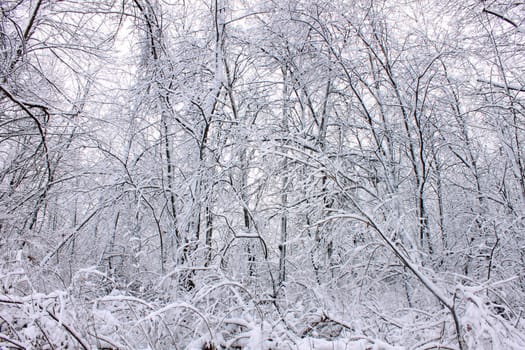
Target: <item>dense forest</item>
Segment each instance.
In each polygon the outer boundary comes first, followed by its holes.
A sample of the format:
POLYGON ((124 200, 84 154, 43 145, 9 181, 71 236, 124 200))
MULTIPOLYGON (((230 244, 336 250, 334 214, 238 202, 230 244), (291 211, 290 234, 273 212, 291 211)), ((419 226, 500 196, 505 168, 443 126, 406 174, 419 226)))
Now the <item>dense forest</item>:
POLYGON ((525 2, 504 0, 315 0, 0 0, 0 349, 245 350, 432 350, 525 350, 525 2))

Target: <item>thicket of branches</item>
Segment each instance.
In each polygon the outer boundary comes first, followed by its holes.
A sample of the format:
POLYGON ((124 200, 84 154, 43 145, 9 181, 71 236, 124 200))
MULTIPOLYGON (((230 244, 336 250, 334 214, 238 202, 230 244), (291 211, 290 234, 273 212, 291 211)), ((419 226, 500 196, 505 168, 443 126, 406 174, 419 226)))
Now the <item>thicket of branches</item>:
POLYGON ((0 2, 0 348, 18 349, 525 349, 525 4, 505 1, 240 0, 178 1, 142 0, 8 0, 0 2))

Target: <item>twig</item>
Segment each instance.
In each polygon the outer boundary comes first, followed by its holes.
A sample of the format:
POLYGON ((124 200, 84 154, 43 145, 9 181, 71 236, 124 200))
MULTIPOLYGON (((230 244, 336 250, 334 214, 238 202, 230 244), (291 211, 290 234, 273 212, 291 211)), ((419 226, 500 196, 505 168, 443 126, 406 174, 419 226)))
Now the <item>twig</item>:
POLYGON ((85 350, 89 350, 89 346, 84 343, 84 342, 74 329, 73 329, 61 320, 55 315, 51 312, 47 310, 46 310, 49 316, 63 327, 67 332, 73 336, 82 347, 85 350))
POLYGON ((518 25, 513 21, 498 13, 488 9, 484 8, 482 11, 482 12, 493 15, 494 16, 510 24, 516 28, 518 28, 518 25))
POLYGON ((6 336, 7 335, 0 334, 0 339, 10 343, 14 345, 20 349, 27 349, 27 347, 21 343, 17 341, 6 336))

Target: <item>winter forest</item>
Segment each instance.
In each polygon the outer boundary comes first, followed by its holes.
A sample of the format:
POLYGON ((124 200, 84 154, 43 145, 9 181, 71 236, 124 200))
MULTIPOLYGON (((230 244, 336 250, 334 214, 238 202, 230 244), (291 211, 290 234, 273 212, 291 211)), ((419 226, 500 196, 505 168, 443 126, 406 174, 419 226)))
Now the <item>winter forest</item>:
POLYGON ((243 350, 525 350, 525 1, 500 0, 0 0, 0 349, 243 350))

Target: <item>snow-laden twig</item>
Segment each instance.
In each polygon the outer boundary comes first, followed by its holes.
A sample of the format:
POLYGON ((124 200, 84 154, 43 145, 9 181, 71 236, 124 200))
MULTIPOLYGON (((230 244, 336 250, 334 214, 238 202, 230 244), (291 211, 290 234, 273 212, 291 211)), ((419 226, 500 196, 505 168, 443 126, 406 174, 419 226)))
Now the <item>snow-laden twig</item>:
POLYGON ((15 346, 20 349, 29 349, 29 347, 28 346, 5 335, 0 333, 0 340, 2 340, 14 345, 15 346))
POLYGON ((170 310, 180 308, 186 309, 191 311, 197 315, 202 319, 206 326, 209 334, 212 341, 214 340, 214 335, 212 331, 208 321, 204 315, 197 309, 191 305, 187 303, 183 302, 177 303, 172 303, 165 306, 149 314, 145 317, 139 320, 138 320, 137 324, 159 317, 163 314, 170 310))

